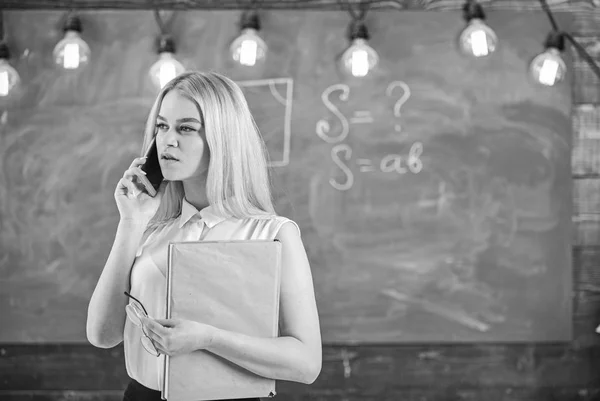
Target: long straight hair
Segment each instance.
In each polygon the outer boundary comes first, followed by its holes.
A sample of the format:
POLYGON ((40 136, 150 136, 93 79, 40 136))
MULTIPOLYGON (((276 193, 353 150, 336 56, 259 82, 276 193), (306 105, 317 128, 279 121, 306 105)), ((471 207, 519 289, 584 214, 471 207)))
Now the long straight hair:
MULTIPOLYGON (((142 149, 142 156, 146 154, 156 134, 156 119, 165 95, 173 89, 188 98, 196 105, 203 121, 210 157, 206 187, 206 192, 209 205, 214 207, 215 212, 225 217, 245 218, 275 213, 272 200, 270 176, 268 170, 268 152, 242 91, 237 84, 227 77, 214 72, 203 72, 195 71, 184 73, 176 77, 161 89, 150 111, 146 124, 142 149)), ((172 181, 167 184, 166 190, 158 210, 147 228, 154 228, 180 215, 182 202, 185 195, 183 185, 180 181, 172 181)), ((200 179, 197 185, 202 185, 200 179)))

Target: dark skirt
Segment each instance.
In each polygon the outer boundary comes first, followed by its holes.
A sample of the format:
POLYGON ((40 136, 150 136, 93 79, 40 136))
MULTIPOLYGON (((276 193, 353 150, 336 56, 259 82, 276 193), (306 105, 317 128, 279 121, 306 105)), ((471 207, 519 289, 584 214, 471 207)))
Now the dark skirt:
MULTIPOLYGON (((123 401, 162 401, 161 396, 161 392, 156 390, 150 389, 144 386, 135 380, 131 379, 124 393, 123 401)), ((260 398, 248 398, 244 399, 228 400, 222 400, 225 401, 260 401, 260 398)))

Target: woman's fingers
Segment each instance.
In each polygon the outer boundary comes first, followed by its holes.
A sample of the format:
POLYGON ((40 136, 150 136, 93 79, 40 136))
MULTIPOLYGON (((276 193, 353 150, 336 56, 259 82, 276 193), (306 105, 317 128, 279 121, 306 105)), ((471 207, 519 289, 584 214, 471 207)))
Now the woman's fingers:
POLYGON ((120 186, 122 189, 122 194, 126 195, 131 198, 132 197, 137 197, 141 191, 138 190, 135 185, 130 179, 123 177, 120 181, 120 186))
POLYGON ((140 158, 135 158, 129 167, 130 168, 131 168, 143 165, 146 161, 147 157, 138 157, 140 158))
POLYGON ((124 172, 123 178, 130 179, 133 183, 135 177, 137 182, 141 183, 145 186, 149 186, 150 184, 149 180, 146 177, 146 173, 139 167, 132 167, 130 168, 124 172))

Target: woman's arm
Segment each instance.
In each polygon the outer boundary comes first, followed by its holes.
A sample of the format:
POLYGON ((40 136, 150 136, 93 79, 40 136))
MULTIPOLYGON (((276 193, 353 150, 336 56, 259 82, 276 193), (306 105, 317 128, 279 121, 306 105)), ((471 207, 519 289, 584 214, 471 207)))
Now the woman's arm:
POLYGON ((129 290, 129 276, 136 252, 145 229, 146 225, 132 220, 120 220, 111 251, 91 298, 88 308, 86 331, 88 341, 93 345, 100 348, 110 348, 119 344, 123 339, 123 333, 125 321, 125 307, 127 299, 122 292, 129 290))
POLYGON ((190 352, 196 349, 205 349, 261 376, 279 380, 286 380, 309 384, 315 381, 321 371, 322 357, 320 330, 311 272, 307 256, 298 231, 292 224, 285 223, 281 228, 276 238, 282 242, 282 267, 280 301, 280 338, 261 338, 219 329, 201 323, 175 319, 143 319, 143 323, 146 327, 159 352, 170 355, 190 352))
POLYGON ((320 329, 311 271, 306 252, 298 231, 292 223, 286 223, 281 228, 276 238, 282 242, 282 267, 280 299, 280 337, 272 339, 257 338, 218 329, 214 330, 212 341, 207 350, 223 357, 259 375, 276 379, 294 381, 309 384, 315 381, 321 371, 322 359, 321 338, 320 329))

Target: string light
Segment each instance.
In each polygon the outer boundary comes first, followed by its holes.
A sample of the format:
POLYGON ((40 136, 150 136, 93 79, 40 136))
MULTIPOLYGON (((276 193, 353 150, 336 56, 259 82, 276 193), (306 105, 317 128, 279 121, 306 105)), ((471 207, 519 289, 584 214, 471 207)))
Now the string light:
POLYGON ((351 25, 349 38, 351 42, 350 46, 343 54, 341 60, 344 69, 354 77, 363 77, 376 67, 379 61, 379 57, 377 53, 368 43, 369 36, 367 28, 362 20, 356 20, 351 25))
POLYGON ((530 73, 536 81, 543 85, 552 86, 564 80, 566 74, 567 68, 561 54, 564 49, 564 35, 558 31, 553 31, 548 34, 545 44, 545 51, 535 57, 530 64, 530 73))
POLYGON ((498 39, 495 33, 485 22, 485 14, 481 5, 475 0, 467 0, 463 7, 463 15, 468 24, 461 33, 459 37, 459 47, 464 54, 476 57, 484 57, 489 55, 496 50, 498 39))
POLYGON ((9 64, 10 54, 9 47, 5 40, 3 22, 3 11, 0 9, 0 97, 5 97, 9 96, 12 90, 19 84, 20 80, 18 72, 9 64))
POLYGON ((268 48, 265 42, 258 34, 260 27, 260 22, 258 14, 254 11, 247 11, 242 14, 241 23, 241 34, 230 44, 230 52, 233 59, 242 65, 251 67, 264 60, 266 56, 268 48))
POLYGON ((567 70, 565 62, 562 58, 561 53, 564 49, 565 38, 569 40, 600 80, 600 68, 583 47, 583 46, 576 41, 571 34, 560 29, 546 1, 547 0, 539 0, 543 9, 547 15, 552 27, 552 31, 548 35, 545 42, 545 51, 534 58, 530 64, 529 69, 530 73, 535 81, 546 86, 552 86, 564 80, 567 70))
POLYGON ((158 88, 162 88, 171 80, 185 71, 185 67, 174 57, 175 49, 175 45, 173 39, 168 35, 164 35, 160 37, 157 52, 160 58, 151 66, 149 73, 153 84, 158 88))
POLYGON ((166 85, 171 80, 185 71, 185 68, 174 56, 176 50, 175 43, 171 35, 167 33, 157 9, 154 13, 156 20, 161 32, 161 34, 158 40, 157 53, 159 55, 159 59, 150 67, 149 74, 152 82, 155 87, 160 89, 166 85))
POLYGON ((14 87, 20 82, 20 78, 18 73, 9 63, 10 54, 8 46, 4 41, 0 41, 0 97, 5 97, 9 95, 14 87))
POLYGON ((91 52, 89 46, 81 37, 82 27, 80 19, 75 15, 69 14, 65 22, 63 30, 65 34, 64 38, 58 42, 53 51, 54 62, 66 70, 75 70, 88 64, 91 52))

